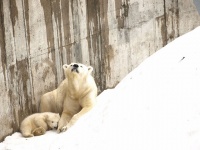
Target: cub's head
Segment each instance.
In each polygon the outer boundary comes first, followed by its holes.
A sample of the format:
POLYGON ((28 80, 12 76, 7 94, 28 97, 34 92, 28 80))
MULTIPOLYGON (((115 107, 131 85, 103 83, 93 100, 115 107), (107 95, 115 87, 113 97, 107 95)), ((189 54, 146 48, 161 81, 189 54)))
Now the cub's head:
POLYGON ((93 67, 89 66, 86 66, 80 63, 72 63, 68 65, 66 64, 64 64, 63 67, 65 75, 65 77, 76 75, 85 76, 87 76, 89 73, 90 75, 93 70, 93 67))
POLYGON ((56 113, 49 113, 46 115, 46 119, 48 126, 52 129, 57 129, 59 120, 60 120, 60 115, 56 113))

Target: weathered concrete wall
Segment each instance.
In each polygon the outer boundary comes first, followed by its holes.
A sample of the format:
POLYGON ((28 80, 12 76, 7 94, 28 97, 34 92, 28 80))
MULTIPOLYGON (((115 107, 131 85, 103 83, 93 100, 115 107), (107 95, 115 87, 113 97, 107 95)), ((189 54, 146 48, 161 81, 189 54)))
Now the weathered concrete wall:
POLYGON ((37 111, 39 99, 41 95, 56 88, 63 79, 62 65, 65 63, 78 62, 91 65, 95 68, 94 75, 100 92, 106 88, 114 87, 120 80, 146 58, 165 45, 179 36, 193 29, 200 24, 200 19, 194 6, 192 0, 186 0, 182 1, 174 0, 75 0, 1 0, 0 6, 0 71, 0 141, 7 135, 18 130, 19 125, 23 118, 29 114, 37 111))

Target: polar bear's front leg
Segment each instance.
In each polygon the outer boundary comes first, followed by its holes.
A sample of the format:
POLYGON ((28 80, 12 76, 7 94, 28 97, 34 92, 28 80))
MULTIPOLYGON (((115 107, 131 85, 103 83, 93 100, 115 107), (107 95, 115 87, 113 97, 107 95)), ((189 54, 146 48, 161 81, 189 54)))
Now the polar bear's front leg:
POLYGON ((67 128, 65 128, 67 125, 69 121, 72 117, 69 113, 65 112, 63 112, 59 121, 58 126, 57 132, 59 133, 67 130, 67 128))
POLYGON ((80 100, 82 101, 79 102, 82 108, 80 111, 81 112, 76 113, 67 124, 63 127, 63 131, 65 131, 75 124, 80 117, 81 117, 88 112, 94 107, 95 101, 92 99, 96 99, 94 98, 92 96, 90 97, 86 97, 80 100))
POLYGON ((87 108, 83 108, 80 112, 76 114, 72 117, 65 117, 70 119, 68 119, 62 120, 61 122, 61 126, 60 127, 62 128, 57 128, 61 131, 59 132, 64 132, 65 131, 75 124, 76 121, 84 114, 89 110, 87 108), (65 121, 67 122, 64 122, 65 121))
POLYGON ((78 115, 79 113, 75 115, 71 118, 71 119, 61 130, 63 133, 65 131, 75 124, 75 122, 81 117, 78 115))
POLYGON ((72 126, 78 121, 76 120, 80 120, 78 119, 83 116, 85 114, 92 109, 92 106, 88 106, 83 108, 82 109, 79 113, 78 113, 73 116, 69 122, 64 128, 64 130, 66 130, 70 128, 72 126))

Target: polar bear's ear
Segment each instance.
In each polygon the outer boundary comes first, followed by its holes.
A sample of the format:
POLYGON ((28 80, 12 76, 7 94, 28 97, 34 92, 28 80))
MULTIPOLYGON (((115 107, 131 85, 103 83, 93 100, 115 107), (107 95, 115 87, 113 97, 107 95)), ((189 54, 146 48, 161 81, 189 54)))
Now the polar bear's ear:
POLYGON ((91 73, 93 71, 93 67, 89 66, 88 68, 88 72, 91 73))
POLYGON ((63 69, 65 69, 69 67, 67 66, 69 65, 65 64, 63 65, 63 69))
POLYGON ((48 115, 46 113, 44 116, 45 121, 46 120, 48 120, 48 115))

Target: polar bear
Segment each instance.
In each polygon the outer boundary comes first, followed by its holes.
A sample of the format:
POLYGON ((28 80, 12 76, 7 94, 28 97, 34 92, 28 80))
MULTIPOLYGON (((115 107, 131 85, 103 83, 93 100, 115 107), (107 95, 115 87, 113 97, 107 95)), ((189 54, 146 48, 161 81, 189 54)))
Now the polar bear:
POLYGON ((90 66, 86 66, 80 63, 72 63, 69 65, 65 64, 63 66, 65 77, 64 81, 58 86, 58 88, 52 91, 45 94, 41 97, 40 107, 40 111, 42 112, 49 111, 59 113, 61 114, 61 118, 59 122, 57 131, 60 132, 65 131, 70 127, 83 115, 93 108, 97 94, 97 87, 95 82, 91 74, 92 70, 94 69, 90 66))
POLYGON ((29 116, 24 119, 21 124, 20 129, 21 132, 24 137, 31 137, 40 135, 44 134, 47 130, 53 129, 57 129, 59 120, 60 120, 60 115, 55 113, 49 112, 45 112, 43 113, 36 113, 29 116))

